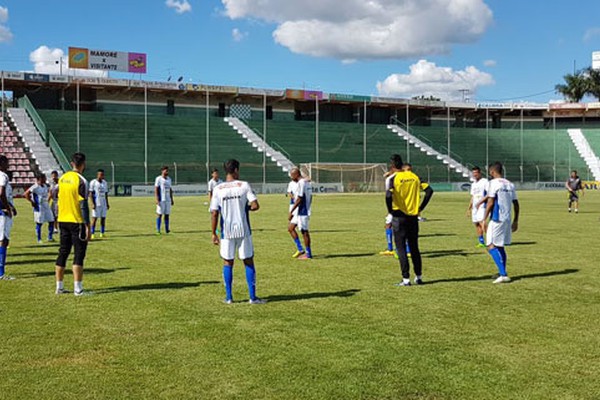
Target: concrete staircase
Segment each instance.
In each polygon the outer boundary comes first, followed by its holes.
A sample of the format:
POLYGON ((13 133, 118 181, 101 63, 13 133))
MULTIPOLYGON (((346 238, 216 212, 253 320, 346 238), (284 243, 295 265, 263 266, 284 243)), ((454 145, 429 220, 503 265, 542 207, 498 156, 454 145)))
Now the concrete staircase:
POLYGON ((41 135, 30 118, 25 109, 19 108, 8 108, 8 115, 23 139, 26 145, 33 154, 42 172, 48 175, 55 170, 61 172, 62 168, 54 156, 50 148, 45 143, 41 135))
POLYGON ((585 162, 593 176, 596 181, 600 180, 600 160, 597 156, 587 140, 584 135, 581 129, 569 129, 568 133, 578 152, 585 162))
POLYGON ((461 163, 447 154, 443 154, 407 131, 407 130, 396 124, 392 124, 387 126, 389 130, 390 130, 407 141, 416 148, 425 153, 429 156, 434 157, 438 160, 442 161, 443 164, 448 165, 450 169, 461 175, 464 178, 472 179, 472 172, 469 166, 461 164, 461 163))
POLYGON ((287 173, 296 166, 286 155, 285 155, 280 151, 276 150, 263 140, 263 138, 251 128, 239 119, 234 117, 223 118, 229 125, 259 152, 266 152, 266 156, 285 172, 287 173))

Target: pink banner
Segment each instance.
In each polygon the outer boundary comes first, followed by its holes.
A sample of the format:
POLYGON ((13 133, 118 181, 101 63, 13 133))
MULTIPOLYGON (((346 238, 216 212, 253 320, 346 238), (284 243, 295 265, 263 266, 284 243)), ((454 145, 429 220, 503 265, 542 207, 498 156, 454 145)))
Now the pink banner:
POLYGON ((319 91, 311 91, 305 90, 304 93, 304 99, 307 100, 322 100, 323 98, 323 92, 319 91))
POLYGON ((141 73, 145 74, 147 71, 147 55, 142 53, 128 53, 128 66, 129 72, 134 73, 141 73))

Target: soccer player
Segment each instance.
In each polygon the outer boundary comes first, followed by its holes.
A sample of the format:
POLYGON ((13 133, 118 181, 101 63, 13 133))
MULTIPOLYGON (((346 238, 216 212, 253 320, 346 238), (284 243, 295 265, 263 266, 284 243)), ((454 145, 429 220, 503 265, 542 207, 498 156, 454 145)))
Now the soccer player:
POLYGON ((471 216, 472 221, 475 226, 478 237, 478 242, 477 247, 486 247, 484 238, 485 226, 485 215, 486 205, 484 199, 487 197, 489 181, 483 177, 481 169, 477 166, 472 169, 474 182, 472 183, 470 192, 471 198, 467 211, 467 216, 471 216))
POLYGON ((288 218, 290 222, 293 220, 295 211, 297 210, 298 227, 302 233, 305 246, 305 253, 297 257, 297 259, 306 260, 313 258, 311 247, 311 241, 309 224, 310 220, 312 204, 312 186, 310 180, 306 177, 301 178, 299 170, 297 172, 296 178, 297 180, 297 184, 295 200, 292 209, 290 210, 288 218))
MULTIPOLYGON (((389 212, 385 218, 385 229, 387 244, 387 250, 383 251, 379 253, 380 255, 393 256, 398 254, 394 251, 393 238, 392 221, 393 217, 389 212)), ((388 188, 395 175, 398 170, 391 164, 389 171, 385 175, 386 178, 385 183, 385 188, 388 188)))
POLYGON ((90 220, 88 198, 88 183, 82 175, 86 167, 86 156, 82 153, 75 153, 71 160, 72 171, 66 172, 59 180, 59 196, 60 206, 59 210, 60 244, 59 254, 55 265, 56 289, 56 295, 68 293, 64 288, 64 276, 66 264, 72 248, 74 248, 73 272, 74 282, 74 296, 84 296, 83 283, 83 270, 87 247, 90 236, 90 220))
POLYGON ((42 228, 44 223, 48 223, 48 241, 53 241, 54 222, 55 222, 54 216, 48 202, 49 194, 49 186, 46 182, 46 177, 43 173, 36 176, 36 183, 26 190, 24 194, 25 199, 31 203, 34 215, 34 221, 36 225, 36 233, 37 241, 40 245, 42 242, 42 228))
POLYGON ((520 207, 514 185, 509 181, 503 177, 503 166, 500 162, 496 162, 489 167, 489 172, 492 179, 489 183, 485 219, 491 218, 487 229, 486 242, 490 256, 492 257, 499 271, 499 276, 493 283, 498 284, 511 282, 506 270, 507 260, 507 256, 505 250, 505 246, 511 244, 512 232, 517 232, 520 211, 520 207), (514 218, 511 225, 512 211, 514 205, 514 218))
MULTIPOLYGON (((386 203, 389 213, 393 215, 392 223, 394 238, 398 254, 403 280, 397 286, 410 286, 410 275, 409 262, 405 247, 407 242, 411 250, 414 271, 416 276, 414 282, 419 285, 423 284, 422 275, 422 260, 418 243, 419 227, 418 215, 425 209, 433 194, 433 189, 428 185, 423 187, 418 176, 410 171, 399 171, 389 183, 386 194, 386 203), (425 191, 425 196, 419 206, 421 189, 425 191)), ((402 160, 400 155, 394 153, 390 160, 392 165, 398 170, 402 170, 402 160)))
POLYGON ((97 178, 90 182, 89 189, 89 196, 92 200, 92 215, 91 234, 91 238, 95 239, 95 229, 98 217, 100 218, 101 228, 100 238, 104 238, 105 232, 107 211, 110 209, 108 198, 108 194, 109 190, 108 183, 105 178, 105 173, 103 169, 97 169, 97 178))
POLYGON ((161 235, 161 224, 162 218, 164 215, 165 231, 168 235, 170 232, 170 218, 171 208, 174 204, 171 178, 169 176, 169 170, 168 166, 163 166, 161 169, 161 175, 158 176, 155 181, 155 194, 157 219, 156 220, 157 235, 161 235))
POLYGON ((578 214, 579 202, 579 191, 581 191, 584 196, 584 188, 581 180, 578 176, 577 171, 573 170, 569 178, 565 184, 566 189, 568 190, 569 194, 568 212, 570 213, 573 211, 578 214), (573 210, 572 206, 574 206, 574 210, 573 210))
POLYGON ((8 174, 9 161, 7 157, 3 155, 0 155, 0 280, 13 280, 13 277, 6 275, 5 271, 7 252, 10 240, 10 235, 13 223, 13 217, 17 215, 17 212, 13 204, 12 188, 8 174))
POLYGON ((305 253, 301 242, 296 229, 298 225, 298 208, 294 208, 295 202, 297 198, 298 183, 301 177, 300 169, 294 167, 290 172, 290 176, 291 180, 289 184, 288 183, 287 194, 290 199, 289 211, 292 215, 292 217, 289 221, 288 227, 288 231, 297 247, 297 251, 292 255, 292 258, 297 258, 304 255, 305 253))
POLYGON ((58 233, 58 189, 59 175, 57 171, 51 171, 51 180, 48 201, 51 206, 51 208, 54 218, 54 233, 58 233))
POLYGON ((226 162, 224 166, 227 175, 225 182, 215 188, 210 206, 211 213, 212 243, 220 246, 220 254, 224 262, 223 273, 226 295, 225 304, 233 304, 232 288, 234 260, 237 251, 239 258, 244 262, 250 304, 262 304, 266 302, 256 296, 256 275, 254 263, 254 252, 251 229, 249 219, 249 211, 258 211, 259 203, 248 182, 239 180, 239 161, 233 159, 226 162), (221 223, 221 239, 217 234, 217 225, 220 217, 221 223))
POLYGON ((219 178, 219 172, 216 168, 212 170, 211 178, 208 182, 208 186, 209 204, 212 199, 214 189, 220 184, 224 182, 219 178))

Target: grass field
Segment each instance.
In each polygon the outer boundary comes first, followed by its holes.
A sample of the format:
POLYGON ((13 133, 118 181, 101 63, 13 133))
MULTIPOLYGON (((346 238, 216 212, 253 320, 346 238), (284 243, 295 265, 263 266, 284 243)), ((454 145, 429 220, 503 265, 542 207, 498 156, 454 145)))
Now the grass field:
MULTIPOLYGON (((248 306, 243 268, 235 268, 234 306, 222 304, 221 264, 216 247, 210 244, 209 217, 201 198, 176 199, 171 236, 154 237, 153 199, 112 199, 109 220, 109 239, 90 243, 84 286, 95 293, 92 297, 54 296, 53 269, 57 245, 36 246, 31 212, 22 199, 16 202, 20 212, 15 223, 7 270, 17 280, 0 283, 0 399, 450 399, 600 399, 600 280, 598 256, 600 223, 600 194, 587 193, 579 215, 566 214, 566 193, 521 192, 521 228, 508 251, 508 269, 515 282, 502 286, 492 285, 493 264, 484 251, 475 248, 475 233, 464 213, 468 202, 464 194, 436 194, 426 214, 430 221, 421 225, 426 286, 399 288, 393 285, 400 280, 398 261, 375 254, 386 246, 383 229, 384 205, 381 195, 317 196, 312 221, 315 260, 304 262, 290 259, 294 247, 286 231, 287 201, 281 196, 260 196, 262 209, 253 215, 258 294, 270 302, 263 306, 248 306)), ((71 290, 73 278, 68 274, 65 284, 71 290)))

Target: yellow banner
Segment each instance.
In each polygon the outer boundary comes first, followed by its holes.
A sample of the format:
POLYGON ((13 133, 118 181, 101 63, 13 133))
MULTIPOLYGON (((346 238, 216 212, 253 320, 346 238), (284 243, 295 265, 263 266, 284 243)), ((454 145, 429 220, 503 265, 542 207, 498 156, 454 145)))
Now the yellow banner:
POLYGON ((582 181, 582 184, 585 190, 600 190, 600 181, 582 181))

